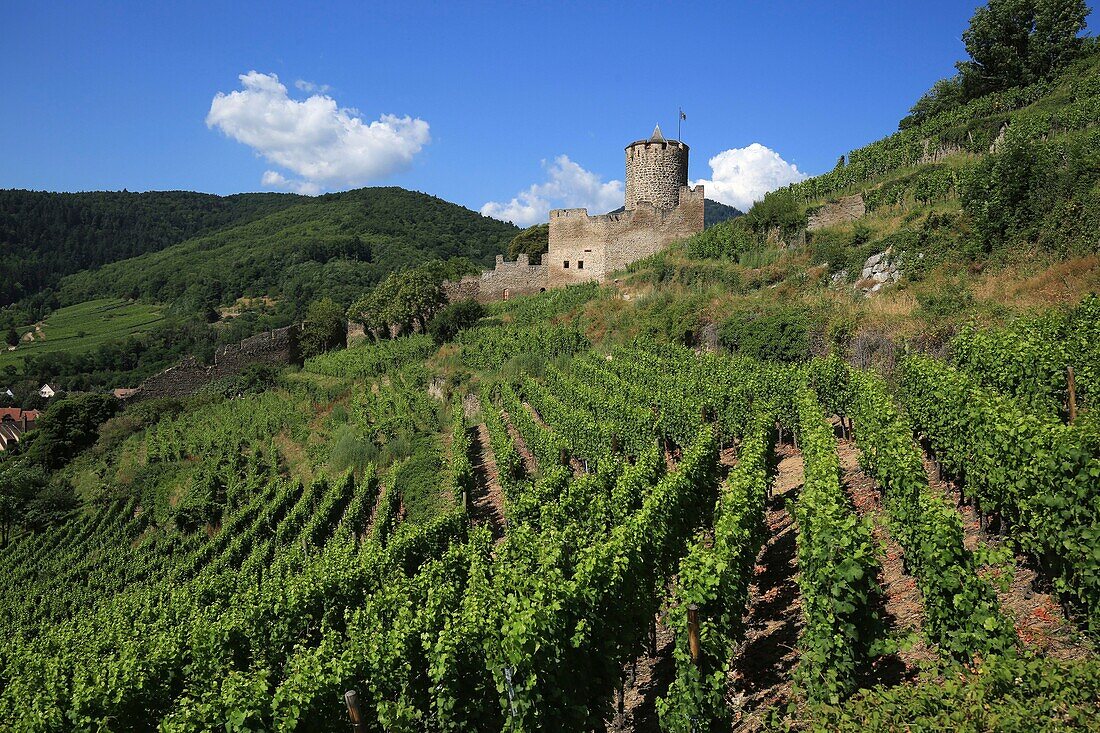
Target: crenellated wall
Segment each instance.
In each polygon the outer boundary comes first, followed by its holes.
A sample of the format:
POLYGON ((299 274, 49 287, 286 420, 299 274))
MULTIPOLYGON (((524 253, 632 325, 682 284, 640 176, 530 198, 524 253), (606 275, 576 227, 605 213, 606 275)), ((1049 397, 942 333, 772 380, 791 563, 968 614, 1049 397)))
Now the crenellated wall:
POLYGON ((626 201, 622 212, 591 216, 586 209, 563 209, 550 211, 549 248, 542 265, 531 265, 526 255, 520 255, 514 264, 498 256, 494 270, 443 284, 449 301, 471 298, 487 302, 593 280, 602 282, 612 273, 624 269, 631 263, 654 254, 681 240, 704 231, 704 188, 688 186, 688 146, 682 142, 665 140, 658 125, 649 139, 637 141, 626 147, 626 201))
POLYGON ((467 276, 458 281, 445 282, 443 287, 449 301, 472 299, 487 302, 504 299, 512 296, 536 293, 543 291, 548 287, 547 268, 546 264, 535 265, 530 263, 528 254, 519 254, 515 262, 507 262, 502 255, 497 255, 494 269, 482 272, 478 275, 467 276))
POLYGON ((702 231, 704 227, 704 188, 683 186, 679 192, 679 205, 671 209, 657 208, 647 202, 639 202, 634 209, 607 215, 589 216, 586 209, 571 209, 555 210, 550 213, 550 237, 549 252, 543 256, 549 267, 549 287, 554 288, 592 280, 603 281, 609 274, 623 269, 633 262, 661 251, 673 243, 702 231))
POLYGON ((298 362, 298 338, 303 324, 297 324, 262 333, 244 340, 237 344, 220 347, 215 354, 214 364, 209 366, 201 364, 193 357, 187 357, 178 364, 148 378, 127 400, 135 400, 158 397, 181 397, 193 394, 210 382, 236 374, 255 364, 286 364, 298 362))

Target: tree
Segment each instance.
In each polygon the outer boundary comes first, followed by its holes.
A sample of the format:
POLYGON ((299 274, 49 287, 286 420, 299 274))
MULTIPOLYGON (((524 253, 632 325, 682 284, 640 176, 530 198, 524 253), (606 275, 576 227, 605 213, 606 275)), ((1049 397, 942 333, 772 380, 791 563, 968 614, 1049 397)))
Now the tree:
POLYGON ((1084 48, 1084 40, 1079 36, 1086 26, 1086 19, 1090 11, 1085 0, 1037 0, 1036 5, 1034 28, 1031 38, 1030 60, 1033 75, 1037 78, 1047 76, 1076 59, 1084 48))
POLYGON ((449 304, 438 312, 430 321, 428 327, 428 332, 437 343, 441 344, 453 340, 459 332, 474 325, 485 313, 485 308, 475 300, 467 299, 449 304))
POLYGON ((307 309, 306 318, 300 340, 301 351, 304 357, 313 356, 346 345, 346 335, 347 327, 343 309, 330 298, 326 297, 310 304, 307 309))
POLYGON ((1082 48, 1082 39, 1077 36, 1084 29, 1088 8, 1084 0, 989 0, 987 5, 976 10, 962 38, 971 60, 958 63, 962 90, 966 100, 1041 80, 1074 59, 1082 48))
POLYGON ((12 530, 24 523, 28 505, 46 483, 44 473, 38 468, 21 461, 0 464, 0 546, 6 546, 10 538, 12 530))
POLYGON ((430 262, 415 268, 391 274, 370 292, 355 302, 348 311, 349 320, 362 323, 366 332, 374 337, 387 336, 391 327, 400 333, 411 330, 415 327, 424 332, 431 317, 446 304, 446 295, 443 289, 444 280, 454 277, 455 270, 450 264, 439 262, 430 262))
POLYGON ((508 255, 511 260, 517 259, 519 254, 528 254, 531 264, 541 264, 542 255, 548 251, 549 231, 549 224, 538 224, 523 230, 512 239, 508 247, 508 255))
POLYGON ((18 345, 20 338, 18 333, 14 327, 8 329, 6 335, 5 340, 8 346, 14 346, 18 345))
POLYGON ((901 120, 898 128, 902 130, 918 126, 935 115, 956 108, 964 103, 962 81, 961 76, 957 75, 950 78, 937 81, 930 90, 923 95, 910 110, 910 114, 901 120))
POLYGON ((119 401, 110 395, 92 394, 83 394, 75 396, 57 399, 41 417, 35 430, 29 433, 27 455, 35 463, 48 469, 58 468, 82 450, 92 445, 98 436, 98 427, 118 411, 119 401))
POLYGON ((24 520, 26 525, 35 529, 43 529, 52 524, 60 522, 77 507, 78 503, 71 486, 58 476, 52 481, 46 484, 43 477, 38 490, 29 500, 26 505, 24 520))

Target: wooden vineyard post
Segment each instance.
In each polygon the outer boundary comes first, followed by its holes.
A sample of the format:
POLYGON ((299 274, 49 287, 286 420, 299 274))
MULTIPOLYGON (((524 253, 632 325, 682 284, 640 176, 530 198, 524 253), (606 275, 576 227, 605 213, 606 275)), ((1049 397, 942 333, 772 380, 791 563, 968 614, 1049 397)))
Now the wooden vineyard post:
POLYGON ((688 606, 687 613, 689 637, 689 647, 692 660, 696 667, 701 666, 701 661, 698 616, 698 606, 693 603, 688 606))
POLYGON ((349 690, 345 692, 344 698, 350 720, 352 724, 352 729, 353 733, 367 733, 367 727, 363 719, 359 704, 357 691, 353 690, 349 690))
POLYGON ((1072 366, 1067 366, 1068 409, 1069 424, 1073 424, 1076 418, 1077 408, 1076 401, 1075 374, 1072 366))

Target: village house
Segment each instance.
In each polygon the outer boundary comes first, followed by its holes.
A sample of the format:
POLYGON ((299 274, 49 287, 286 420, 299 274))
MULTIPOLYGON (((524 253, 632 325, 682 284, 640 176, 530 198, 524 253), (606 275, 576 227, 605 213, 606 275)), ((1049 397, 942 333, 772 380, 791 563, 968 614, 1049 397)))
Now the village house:
POLYGON ((56 392, 48 383, 42 386, 39 391, 39 396, 43 398, 51 398, 55 396, 56 392))
POLYGON ((0 451, 5 451, 14 447, 16 443, 20 442, 23 435, 34 428, 41 412, 34 410, 23 410, 19 408, 0 408, 0 451))

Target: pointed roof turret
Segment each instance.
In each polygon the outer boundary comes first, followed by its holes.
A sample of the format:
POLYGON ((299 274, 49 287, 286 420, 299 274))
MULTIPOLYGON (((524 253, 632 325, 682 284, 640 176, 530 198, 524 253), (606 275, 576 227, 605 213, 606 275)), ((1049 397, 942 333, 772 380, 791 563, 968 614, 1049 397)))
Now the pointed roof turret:
POLYGON ((664 142, 665 139, 660 129, 659 124, 657 124, 654 129, 653 133, 650 140, 654 142, 664 142))

